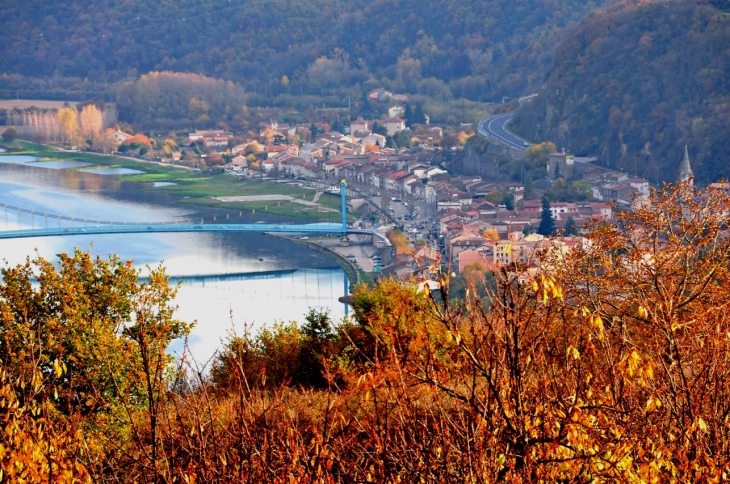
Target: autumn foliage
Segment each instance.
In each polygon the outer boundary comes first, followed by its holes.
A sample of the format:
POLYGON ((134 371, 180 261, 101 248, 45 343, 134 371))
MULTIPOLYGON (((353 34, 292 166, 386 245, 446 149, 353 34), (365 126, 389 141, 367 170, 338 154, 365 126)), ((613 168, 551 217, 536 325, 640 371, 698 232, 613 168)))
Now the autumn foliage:
POLYGON ((124 144, 132 146, 136 145, 141 146, 148 148, 152 147, 152 140, 147 136, 143 134, 139 133, 125 139, 124 144))
POLYGON ((730 456, 728 426, 730 415, 730 322, 727 316, 728 253, 727 220, 730 198, 721 187, 696 190, 685 184, 654 194, 649 205, 587 229, 586 242, 566 255, 542 254, 545 269, 532 272, 526 281, 505 269, 493 273, 478 298, 474 286, 460 299, 450 297, 448 278, 434 292, 415 280, 409 285, 386 279, 373 288, 360 286, 353 297, 354 319, 337 324, 325 313, 311 311, 302 325, 286 324, 230 337, 209 372, 188 358, 173 363, 162 350, 172 337, 183 335, 186 327, 173 320, 163 272, 141 286, 124 263, 90 261, 85 255, 63 256, 60 272, 42 261, 4 271, 2 285, 3 413, 8 431, 3 434, 2 472, 25 472, 28 480, 72 481, 128 482, 718 482, 726 478, 730 456), (44 275, 39 286, 27 283, 31 269, 44 275), (27 351, 24 360, 9 356, 9 351, 27 351), (84 347, 86 338, 107 352, 84 347), (54 331, 34 333, 31 328, 48 326, 54 331), (39 341, 23 349, 20 341, 39 341))
POLYGON ((412 250, 408 242, 407 236, 403 231, 396 229, 392 229, 387 232, 386 236, 394 248, 396 254, 410 254, 412 250))

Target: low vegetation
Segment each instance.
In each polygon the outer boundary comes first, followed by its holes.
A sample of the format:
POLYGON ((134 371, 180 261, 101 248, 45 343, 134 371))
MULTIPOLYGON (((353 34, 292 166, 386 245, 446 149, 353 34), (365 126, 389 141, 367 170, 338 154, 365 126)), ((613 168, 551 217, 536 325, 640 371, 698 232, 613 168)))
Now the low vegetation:
POLYGON ((87 254, 62 255, 58 269, 43 258, 3 271, 0 286, 0 361, 2 365, 3 475, 14 481, 98 482, 719 482, 730 464, 729 320, 727 209, 730 196, 716 187, 700 191, 684 185, 659 192, 640 210, 588 228, 588 243, 564 255, 542 254, 543 265, 525 281, 504 269, 481 281, 477 270, 462 298, 451 298, 449 277, 432 293, 417 280, 411 285, 385 280, 374 288, 358 287, 353 299, 354 319, 337 324, 325 313, 310 311, 304 324, 281 323, 257 332, 231 335, 208 372, 186 356, 173 363, 164 350, 171 339, 185 334, 189 326, 174 320, 171 303, 174 292, 158 268, 147 284, 139 284, 131 266, 115 259, 91 261, 87 254), (475 298, 476 284, 485 292, 475 298))

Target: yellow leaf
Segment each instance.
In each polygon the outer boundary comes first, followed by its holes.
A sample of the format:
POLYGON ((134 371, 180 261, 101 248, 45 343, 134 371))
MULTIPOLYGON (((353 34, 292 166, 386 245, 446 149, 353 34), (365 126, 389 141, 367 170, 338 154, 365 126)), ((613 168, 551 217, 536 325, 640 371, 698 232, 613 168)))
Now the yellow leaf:
POLYGON ((567 354, 568 356, 572 356, 576 360, 580 358, 580 352, 572 345, 570 345, 567 350, 567 354))
POLYGON ((705 431, 707 430, 707 425, 705 421, 700 417, 698 417, 698 419, 697 424, 700 430, 705 431))
POLYGON ((654 411, 659 407, 661 406, 661 401, 657 398, 653 396, 650 396, 648 400, 645 408, 644 413, 649 413, 654 411))
POLYGON ((53 365, 55 372, 57 378, 60 378, 63 373, 63 370, 60 364, 58 359, 55 359, 53 365))

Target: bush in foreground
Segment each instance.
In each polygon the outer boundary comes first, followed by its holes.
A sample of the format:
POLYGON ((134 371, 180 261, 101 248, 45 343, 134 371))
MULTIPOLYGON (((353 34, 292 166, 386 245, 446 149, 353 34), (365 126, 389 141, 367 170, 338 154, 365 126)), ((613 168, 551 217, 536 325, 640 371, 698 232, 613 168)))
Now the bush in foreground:
MULTIPOLYGON (((279 325, 258 334, 231 339, 208 377, 187 360, 174 367, 156 350, 157 371, 145 371, 142 331, 118 331, 107 343, 129 349, 130 363, 142 362, 123 392, 100 393, 95 414, 79 415, 74 402, 59 409, 53 392, 35 392, 15 401, 48 409, 39 420, 56 429, 65 451, 35 454, 44 472, 60 482, 64 475, 84 480, 87 472, 95 482, 716 482, 727 477, 730 414, 730 324, 726 315, 728 280, 727 195, 721 188, 698 191, 684 184, 653 195, 650 204, 615 221, 587 228, 586 243, 566 254, 541 253, 542 265, 525 279, 505 270, 495 273, 482 298, 469 289, 460 302, 449 298, 447 280, 437 295, 389 280, 373 288, 359 287, 354 295, 355 320, 335 326, 326 314, 310 312, 305 326, 279 325), (110 447, 104 433, 120 438, 110 447)), ((169 307, 162 279, 153 293, 137 288, 106 303, 129 301, 129 307, 169 307)), ((158 322, 170 320, 167 311, 146 332, 160 349, 176 331, 158 322)), ((11 323, 40 308, 16 311, 3 291, 3 335, 11 323)), ((31 438, 34 422, 3 406, 6 419, 31 438)), ((64 369, 38 365, 45 379, 64 383, 64 369)), ((4 358, 6 391, 21 374, 4 358)), ((126 302, 108 317, 128 318, 126 302)))

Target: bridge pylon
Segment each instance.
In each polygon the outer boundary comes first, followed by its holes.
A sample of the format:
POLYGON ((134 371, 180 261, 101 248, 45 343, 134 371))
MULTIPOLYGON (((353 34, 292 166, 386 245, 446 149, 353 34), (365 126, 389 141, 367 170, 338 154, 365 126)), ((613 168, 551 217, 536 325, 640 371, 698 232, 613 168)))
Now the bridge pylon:
POLYGON ((346 186, 347 188, 346 180, 342 179, 340 184, 341 198, 342 227, 342 237, 346 237, 347 233, 347 223, 346 200, 346 186))

